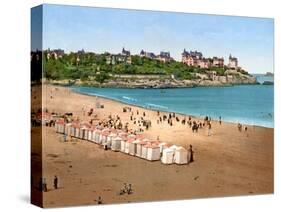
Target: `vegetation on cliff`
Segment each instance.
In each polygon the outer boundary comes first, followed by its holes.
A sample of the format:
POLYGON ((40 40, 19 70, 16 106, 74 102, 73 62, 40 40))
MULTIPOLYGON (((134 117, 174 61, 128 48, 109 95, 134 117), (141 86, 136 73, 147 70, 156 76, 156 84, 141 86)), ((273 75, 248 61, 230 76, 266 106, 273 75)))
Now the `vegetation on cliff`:
POLYGON ((109 64, 107 61, 108 54, 102 54, 88 53, 80 54, 74 53, 64 54, 63 56, 55 58, 53 57, 48 57, 46 51, 43 54, 43 74, 46 79, 55 80, 60 80, 69 79, 74 80, 78 79, 85 81, 93 79, 98 82, 102 83, 113 75, 118 74, 126 74, 135 75, 139 74, 144 75, 150 75, 154 74, 171 76, 172 74, 176 79, 181 80, 187 79, 190 80, 198 78, 195 73, 205 73, 208 71, 215 71, 218 75, 223 76, 227 68, 220 68, 214 67, 210 69, 203 69, 196 67, 189 66, 177 61, 165 62, 136 55, 131 56, 131 63, 117 61, 113 64, 109 64))

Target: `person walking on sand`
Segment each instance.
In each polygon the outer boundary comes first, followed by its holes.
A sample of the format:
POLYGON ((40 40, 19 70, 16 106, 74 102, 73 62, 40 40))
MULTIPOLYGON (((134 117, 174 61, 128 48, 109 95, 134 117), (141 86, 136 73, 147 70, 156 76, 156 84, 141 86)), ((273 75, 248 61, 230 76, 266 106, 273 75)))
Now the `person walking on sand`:
POLYGON ((190 145, 188 151, 188 155, 187 162, 188 164, 194 161, 193 157, 193 153, 194 153, 192 149, 192 145, 190 145))
POLYGON ((58 189, 58 179, 56 175, 54 177, 54 189, 58 189))
POLYGON ((219 118, 219 123, 221 126, 221 115, 219 118))
POLYGON ((208 127, 208 136, 211 136, 211 122, 209 120, 208 127))

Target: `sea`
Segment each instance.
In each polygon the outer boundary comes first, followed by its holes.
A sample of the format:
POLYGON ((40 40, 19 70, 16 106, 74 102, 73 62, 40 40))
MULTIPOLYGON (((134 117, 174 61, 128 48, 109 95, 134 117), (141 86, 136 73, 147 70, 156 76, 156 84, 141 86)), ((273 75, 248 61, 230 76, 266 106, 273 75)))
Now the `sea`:
MULTIPOLYGON (((234 85, 236 86, 224 87, 205 87, 183 88, 159 89, 136 89, 114 88, 75 87, 71 87, 73 91, 84 94, 103 97, 129 104, 151 109, 163 111, 180 113, 182 114, 200 117, 210 116, 213 120, 218 120, 220 116, 223 121, 260 126, 271 128, 274 127, 274 85, 234 85)), ((264 75, 255 75, 258 82, 262 83, 265 81, 273 81, 273 77, 269 77, 264 75)))

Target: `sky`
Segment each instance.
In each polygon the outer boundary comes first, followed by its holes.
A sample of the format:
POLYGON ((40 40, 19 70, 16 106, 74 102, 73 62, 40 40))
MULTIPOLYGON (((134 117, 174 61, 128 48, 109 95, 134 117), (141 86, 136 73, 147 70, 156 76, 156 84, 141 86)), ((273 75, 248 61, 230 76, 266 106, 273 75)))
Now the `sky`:
POLYGON ((159 54, 160 51, 169 51, 174 59, 180 61, 183 49, 201 51, 204 57, 214 57, 212 56, 224 57, 226 63, 228 63, 229 54, 238 58, 240 66, 251 73, 258 73, 273 72, 274 46, 274 20, 267 18, 257 18, 211 15, 206 15, 185 13, 163 12, 86 7, 51 5, 43 5, 43 48, 55 49, 59 48, 63 49, 67 52, 81 50, 103 53, 105 52, 118 53, 124 48, 130 50, 132 54, 138 54, 142 49, 159 54))

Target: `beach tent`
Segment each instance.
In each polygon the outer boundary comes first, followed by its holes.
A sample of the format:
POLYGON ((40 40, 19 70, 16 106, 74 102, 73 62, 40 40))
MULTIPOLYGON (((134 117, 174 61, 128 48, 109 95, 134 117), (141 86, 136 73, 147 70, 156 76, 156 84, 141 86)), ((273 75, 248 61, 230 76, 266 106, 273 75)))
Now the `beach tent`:
POLYGON ((51 119, 51 114, 50 114, 46 112, 39 112, 35 115, 36 117, 36 119, 41 121, 42 126, 49 124, 51 119))
POLYGON ((112 140, 111 145, 111 149, 114 151, 120 151, 121 147, 121 144, 122 138, 118 136, 116 138, 115 136, 112 140))
POLYGON ((103 145, 107 145, 108 143, 107 142, 107 138, 109 134, 109 131, 103 131, 101 134, 101 142, 103 145))
POLYGON ((71 130, 70 135, 74 137, 75 137, 75 131, 76 123, 73 122, 71 125, 70 129, 71 128, 70 132, 71 130))
POLYGON ((125 143, 125 151, 124 152, 128 154, 129 154, 129 150, 132 142, 136 140, 135 138, 131 137, 132 138, 128 138, 125 143))
POLYGON ((178 147, 175 151, 175 153, 174 160, 176 164, 187 164, 187 157, 188 153, 186 149, 182 147, 178 147))
POLYGON ((88 128, 88 132, 87 139, 88 141, 92 141, 93 128, 88 128))
POLYGON ((142 141, 139 139, 137 139, 133 141, 134 142, 129 143, 129 154, 134 156, 136 154, 137 150, 137 144, 142 141))
POLYGON ((95 133, 95 139, 94 137, 95 143, 96 143, 100 144, 101 142, 100 143, 100 138, 101 130, 97 129, 96 128, 94 135, 95 133))
POLYGON ((80 125, 78 124, 76 125, 75 126, 75 137, 78 138, 79 138, 80 132, 80 125))
POLYGON ((150 144, 152 143, 148 142, 144 145, 142 145, 141 154, 141 158, 147 159, 147 150, 149 145, 152 145, 150 144))
POLYGON ((62 122, 59 122, 59 132, 63 134, 65 133, 65 125, 64 121, 60 121, 62 122))
POLYGON ((147 147, 147 157, 146 159, 151 161, 160 160, 160 147, 156 144, 151 143, 151 144, 146 145, 147 147))
POLYGON ((57 133, 64 133, 65 127, 64 121, 61 119, 59 120, 57 120, 55 124, 55 128, 57 133))
POLYGON ((107 137, 107 143, 109 147, 111 146, 113 138, 117 137, 117 133, 116 135, 112 130, 111 132, 107 137))
POLYGON ((88 136, 89 128, 87 127, 85 127, 84 134, 83 133, 83 138, 84 140, 88 140, 88 136))
POLYGON ((141 157, 142 156, 142 152, 141 154, 142 150, 142 146, 146 145, 148 141, 148 139, 141 139, 137 144, 136 154, 134 154, 138 157, 141 157))
POLYGON ((79 133, 79 137, 80 139, 84 139, 86 133, 86 129, 83 125, 83 127, 80 127, 79 133))
POLYGON ((65 134, 69 136, 71 135, 71 128, 72 124, 71 123, 67 123, 66 125, 65 123, 65 134))
POLYGON ((88 135, 88 140, 92 141, 93 143, 94 141, 94 135, 95 129, 96 128, 92 127, 89 132, 88 135))
POLYGON ((88 140, 88 134, 89 130, 91 127, 92 126, 88 123, 83 123, 83 128, 84 128, 83 132, 84 130, 83 134, 83 138, 84 140, 88 140))
POLYGON ((163 150, 161 161, 163 164, 172 164, 174 161, 174 154, 175 150, 170 148, 167 148, 163 150))
POLYGON ((122 138, 121 142, 121 146, 120 151, 125 153, 125 150, 126 142, 128 138, 127 136, 119 136, 122 138))
POLYGON ((55 124, 55 132, 58 133, 59 129, 58 121, 56 121, 55 124))

